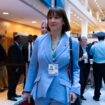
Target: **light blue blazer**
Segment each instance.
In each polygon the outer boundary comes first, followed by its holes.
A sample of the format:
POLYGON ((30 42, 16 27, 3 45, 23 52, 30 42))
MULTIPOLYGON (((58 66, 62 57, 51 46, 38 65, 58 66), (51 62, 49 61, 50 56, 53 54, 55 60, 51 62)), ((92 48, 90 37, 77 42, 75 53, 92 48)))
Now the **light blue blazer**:
POLYGON ((56 59, 55 63, 59 65, 59 72, 58 76, 49 76, 48 73, 48 65, 53 63, 52 58, 51 42, 51 38, 50 33, 46 33, 48 34, 41 36, 36 39, 33 52, 32 55, 29 67, 28 74, 24 91, 30 91, 34 99, 35 100, 41 97, 47 97, 53 99, 54 99, 59 102, 63 103, 67 105, 67 104, 70 100, 69 101, 69 96, 70 92, 73 92, 77 94, 80 94, 79 73, 80 75, 79 70, 78 62, 79 56, 79 44, 77 40, 73 38, 72 37, 73 49, 73 53, 74 73, 73 77, 74 83, 75 84, 71 85, 71 81, 69 79, 67 69, 69 64, 70 58, 69 38, 66 34, 63 36, 56 50, 56 59))

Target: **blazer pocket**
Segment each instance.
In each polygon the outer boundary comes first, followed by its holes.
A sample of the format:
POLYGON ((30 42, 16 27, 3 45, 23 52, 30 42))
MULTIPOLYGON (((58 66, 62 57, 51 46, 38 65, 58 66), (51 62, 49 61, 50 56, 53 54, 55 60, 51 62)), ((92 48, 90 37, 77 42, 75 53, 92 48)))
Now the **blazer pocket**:
POLYGON ((34 82, 35 83, 39 81, 41 77, 39 76, 37 76, 34 82))
POLYGON ((63 85, 67 87, 71 88, 71 86, 70 81, 68 81, 64 79, 60 78, 59 80, 61 85, 63 85))

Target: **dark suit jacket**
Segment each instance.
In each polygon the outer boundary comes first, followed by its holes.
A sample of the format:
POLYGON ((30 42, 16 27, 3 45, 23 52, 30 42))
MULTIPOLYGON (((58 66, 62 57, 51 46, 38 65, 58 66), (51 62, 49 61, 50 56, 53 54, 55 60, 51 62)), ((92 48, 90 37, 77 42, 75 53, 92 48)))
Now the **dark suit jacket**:
POLYGON ((3 63, 7 61, 7 58, 6 53, 2 45, 0 43, 0 62, 3 63))
POLYGON ((24 60, 22 52, 19 47, 15 42, 14 44, 13 44, 9 47, 8 54, 8 67, 14 67, 15 68, 20 67, 24 65, 24 60))
MULTIPOLYGON (((80 71, 80 83, 84 86, 85 85, 89 74, 90 68, 89 57, 90 59, 89 51, 89 47, 87 45, 86 49, 88 56, 88 63, 84 63, 84 60, 79 61, 80 71)), ((79 58, 83 56, 83 50, 80 44, 79 54, 79 58)), ((82 88, 83 88, 83 87, 82 86, 82 88)))
MULTIPOLYGON (((22 50, 22 54, 23 52, 24 59, 26 63, 29 63, 28 58, 28 48, 29 42, 27 42, 27 43, 23 45, 22 50)), ((32 43, 31 42, 31 44, 32 44, 32 43)))
MULTIPOLYGON (((83 55, 83 50, 80 44, 79 53, 79 57, 80 59, 83 55)), ((88 56, 88 64, 89 62, 90 55, 89 52, 90 49, 88 45, 87 45, 86 49, 88 56)), ((79 62, 80 66, 82 62, 83 64, 84 62, 84 60, 80 61, 79 62)))
POLYGON ((26 45, 23 45, 22 51, 24 58, 25 62, 28 63, 28 43, 24 44, 26 45))

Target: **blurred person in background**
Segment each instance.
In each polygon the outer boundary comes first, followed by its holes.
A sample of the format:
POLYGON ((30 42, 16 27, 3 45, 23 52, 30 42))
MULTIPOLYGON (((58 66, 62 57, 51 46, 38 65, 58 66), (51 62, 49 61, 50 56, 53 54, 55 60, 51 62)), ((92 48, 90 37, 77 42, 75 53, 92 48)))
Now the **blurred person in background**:
POLYGON ((94 83, 94 87, 95 87, 93 99, 96 101, 99 101, 100 95, 101 95, 100 90, 102 86, 102 78, 104 78, 105 80, 105 40, 104 42, 105 37, 105 33, 103 32, 100 32, 96 33, 97 38, 98 36, 98 41, 92 45, 91 50, 90 48, 90 53, 93 57, 93 62, 94 60, 93 65, 93 69, 94 83))
POLYGON ((35 100, 35 105, 69 105, 70 103, 74 103, 77 97, 77 94, 80 94, 79 73, 79 68, 78 64, 79 54, 79 44, 77 40, 73 38, 72 39, 73 49, 72 47, 73 53, 73 58, 74 62, 73 69, 73 84, 71 84, 71 79, 69 79, 68 70, 68 66, 70 66, 70 52, 69 39, 70 37, 65 33, 70 30, 70 28, 68 20, 66 14, 64 10, 60 8, 51 8, 48 12, 47 16, 48 24, 48 30, 50 32, 46 34, 38 37, 35 42, 34 47, 34 48, 29 66, 28 75, 26 82, 25 89, 24 87, 23 97, 26 98, 30 99, 31 96, 29 95, 32 95, 34 100, 35 100))
MULTIPOLYGON (((24 57, 25 63, 24 76, 24 85, 25 85, 26 78, 27 76, 28 68, 32 54, 32 52, 34 44, 34 39, 35 41, 36 35, 35 38, 30 34, 28 36, 28 41, 24 44, 22 48, 22 52, 24 57)), ((23 87, 24 87, 25 86, 23 86, 23 87)))
POLYGON ((31 58, 33 47, 33 37, 30 33, 28 36, 28 41, 23 45, 22 50, 24 57, 26 63, 29 64, 31 58))
POLYGON ((5 40, 6 37, 4 35, 0 35, 0 92, 4 91, 5 89, 3 88, 7 87, 6 81, 8 81, 4 79, 6 78, 5 75, 5 65, 7 61, 7 57, 6 52, 3 46, 3 44, 5 40))
POLYGON ((37 35, 33 35, 33 41, 34 43, 37 37, 37 35))
POLYGON ((80 73, 80 77, 81 91, 81 98, 82 100, 86 100, 87 99, 83 96, 88 80, 88 78, 90 70, 89 54, 89 51, 90 49, 87 43, 87 37, 85 36, 81 36, 80 39, 80 44, 79 55, 79 59, 80 73))
POLYGON ((41 34, 46 34, 48 32, 47 27, 47 20, 43 20, 45 21, 42 21, 41 28, 41 34))
POLYGON ((20 97, 20 95, 17 95, 16 92, 16 88, 18 84, 22 71, 23 73, 24 64, 24 60, 22 52, 19 46, 20 44, 20 36, 19 35, 15 35, 14 37, 14 41, 11 45, 8 50, 8 57, 7 61, 8 63, 7 67, 8 79, 8 88, 7 97, 8 99, 13 101, 17 101, 18 100, 14 97, 20 97))

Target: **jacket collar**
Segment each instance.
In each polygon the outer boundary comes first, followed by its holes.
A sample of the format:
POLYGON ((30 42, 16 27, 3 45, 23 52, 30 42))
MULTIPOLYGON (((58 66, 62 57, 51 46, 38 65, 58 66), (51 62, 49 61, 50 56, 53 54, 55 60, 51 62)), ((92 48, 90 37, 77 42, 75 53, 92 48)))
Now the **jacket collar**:
MULTIPOLYGON (((45 55, 47 59, 50 63, 53 63, 52 59, 52 55, 51 42, 51 36, 49 32, 44 42, 45 44, 44 45, 44 49, 45 55)), ((65 50, 68 46, 69 44, 69 39, 67 35, 65 34, 62 38, 56 50, 56 59, 55 63, 59 57, 65 50)))

